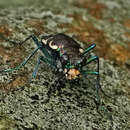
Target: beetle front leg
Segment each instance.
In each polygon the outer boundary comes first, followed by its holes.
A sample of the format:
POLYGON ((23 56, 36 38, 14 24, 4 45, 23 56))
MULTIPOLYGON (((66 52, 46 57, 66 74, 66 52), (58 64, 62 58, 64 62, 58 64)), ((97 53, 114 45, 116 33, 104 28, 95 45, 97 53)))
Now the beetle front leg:
POLYGON ((97 56, 92 56, 91 58, 87 59, 86 64, 86 65, 92 62, 93 61, 97 61, 97 68, 96 72, 92 72, 92 73, 97 75, 97 84, 100 84, 100 80, 99 69, 99 57, 97 56))
POLYGON ((99 89, 104 92, 103 93, 105 92, 103 91, 100 85, 99 74, 99 72, 95 71, 82 71, 81 73, 84 75, 91 75, 89 74, 94 75, 98 76, 97 77, 96 84, 96 88, 95 86, 96 90, 97 98, 99 105, 100 103, 100 98, 99 93, 99 89))
POLYGON ((97 61, 97 68, 96 72, 86 71, 82 72, 82 73, 87 75, 88 74, 93 74, 97 76, 96 85, 96 90, 98 102, 100 104, 99 90, 100 89, 104 94, 104 92, 101 87, 100 83, 100 79, 99 68, 99 57, 97 56, 92 56, 91 58, 87 59, 86 64, 86 65, 92 62, 93 61, 97 61))

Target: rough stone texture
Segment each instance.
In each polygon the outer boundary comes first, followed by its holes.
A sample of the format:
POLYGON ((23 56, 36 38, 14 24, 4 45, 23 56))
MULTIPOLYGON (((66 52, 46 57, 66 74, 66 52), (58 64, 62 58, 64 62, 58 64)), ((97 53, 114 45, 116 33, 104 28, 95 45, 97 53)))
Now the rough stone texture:
POLYGON ((79 35, 87 41, 88 40, 97 43, 97 53, 102 56, 100 59, 100 64, 101 84, 103 89, 108 96, 109 94, 111 98, 106 97, 101 93, 102 104, 98 110, 95 101, 96 97, 94 89, 94 77, 88 77, 88 79, 83 78, 79 83, 67 82, 64 78, 58 83, 57 81, 58 77, 49 66, 44 63, 40 65, 39 72, 36 79, 32 79, 31 76, 38 54, 35 55, 26 66, 17 71, 10 73, 0 73, 0 130, 57 130, 106 130, 110 129, 115 130, 130 130, 130 60, 129 53, 130 45, 130 40, 129 36, 130 32, 130 22, 129 24, 130 10, 129 8, 130 2, 129 0, 119 0, 115 1, 109 0, 98 0, 97 2, 93 0, 82 0, 79 2, 75 0, 66 1, 62 0, 53 0, 41 1, 39 0, 35 3, 30 0, 24 6, 23 2, 16 2, 12 0, 12 3, 0 2, 0 33, 12 40, 17 42, 15 43, 8 42, 0 38, 0 69, 5 68, 13 67, 22 62, 22 60, 30 54, 35 47, 32 41, 29 41, 20 47, 17 43, 33 33, 38 36, 39 40, 42 34, 49 34, 63 32, 71 36, 74 35, 82 46, 86 47, 86 44, 82 44, 82 39, 79 35), (87 21, 92 23, 95 28, 90 25, 89 30, 85 30, 87 21), (118 52, 116 54, 111 51, 114 43, 114 52, 118 52), (108 55, 102 55, 103 51, 108 55), (103 35, 100 37, 97 33, 103 35), (76 27, 81 24, 80 28, 76 27), (103 32, 97 30, 96 29, 102 30, 103 32), (89 38, 86 40, 84 37, 89 38), (101 41, 102 45, 99 45, 101 41), (106 47, 106 50, 102 50, 106 47), (88 81, 92 78, 90 82, 88 81), (95 34, 96 30, 97 34, 95 34))

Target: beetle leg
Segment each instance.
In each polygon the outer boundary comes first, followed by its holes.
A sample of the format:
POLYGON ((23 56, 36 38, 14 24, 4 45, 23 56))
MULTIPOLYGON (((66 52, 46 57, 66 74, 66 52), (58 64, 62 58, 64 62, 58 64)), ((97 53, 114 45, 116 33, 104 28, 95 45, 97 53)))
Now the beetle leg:
POLYGON ((87 48, 86 48, 84 52, 83 51, 82 56, 84 56, 91 50, 96 47, 96 44, 92 44, 87 48))
POLYGON ((31 35, 28 37, 23 41, 19 43, 21 45, 30 39, 32 39, 37 46, 38 47, 40 47, 40 49, 44 54, 46 57, 50 58, 51 57, 47 50, 47 48, 40 43, 35 35, 31 35))
POLYGON ((81 73, 84 75, 92 74, 93 75, 99 75, 99 73, 94 71, 95 72, 91 71, 82 71, 81 73))
POLYGON ((54 63, 53 59, 49 58, 45 58, 44 56, 41 56, 41 61, 43 61, 48 64, 52 67, 56 69, 57 68, 55 64, 54 63))
POLYGON ((37 73, 39 65, 41 62, 41 56, 39 56, 37 62, 35 66, 35 68, 32 74, 32 77, 35 78, 36 78, 37 73))
POLYGON ((25 40, 18 43, 7 38, 1 34, 0 33, 0 37, 2 37, 5 41, 10 42, 14 44, 20 44, 21 45, 30 39, 32 39, 37 46, 40 47, 41 45, 38 40, 36 36, 35 35, 31 35, 26 38, 25 40))
POLYGON ((19 65, 14 68, 3 70, 0 71, 1 72, 11 72, 15 70, 17 70, 24 66, 30 59, 40 48, 41 47, 39 47, 35 49, 30 56, 26 57, 28 58, 26 59, 19 65))
POLYGON ((84 73, 89 74, 93 74, 97 75, 96 86, 95 85, 96 88, 97 98, 99 105, 100 103, 99 90, 100 89, 103 93, 104 95, 104 92, 101 87, 100 83, 100 79, 99 68, 99 57, 97 56, 92 56, 91 58, 87 59, 86 64, 86 65, 92 62, 93 61, 97 61, 97 71, 96 72, 92 72, 88 71, 87 73, 87 71, 84 73))
POLYGON ((97 98, 99 102, 97 103, 100 103, 99 92, 99 88, 103 94, 108 97, 111 97, 105 93, 102 88, 100 84, 100 79, 99 66, 99 57, 97 56, 93 56, 86 61, 86 65, 92 62, 93 61, 97 61, 97 71, 95 72, 88 71, 84 72, 81 73, 84 73, 89 74, 93 74, 97 75, 96 86, 96 88, 97 98))
POLYGON ((36 36, 35 35, 31 35, 29 36, 25 39, 25 40, 20 42, 19 44, 21 45, 30 39, 32 39, 34 42, 38 47, 41 46, 41 45, 38 40, 36 36))
POLYGON ((35 78, 38 70, 39 64, 42 62, 40 61, 44 61, 44 62, 49 64, 53 67, 55 67, 54 64, 53 64, 51 59, 48 59, 42 56, 39 56, 37 62, 35 66, 35 68, 32 74, 32 77, 35 78))
MULTIPOLYGON (((99 76, 99 72, 93 71, 95 72, 91 71, 82 71, 81 73, 84 75, 93 74, 91 75, 96 75, 97 77, 96 84, 95 88, 96 88, 97 99, 99 104, 100 104, 100 98, 99 93, 99 89, 102 91, 100 84, 99 76)), ((104 94, 104 91, 103 92, 104 94)))
POLYGON ((98 83, 100 79, 99 72, 99 57, 97 56, 92 56, 91 58, 87 59, 86 64, 86 65, 92 62, 93 61, 97 61, 97 72, 93 72, 98 75, 97 76, 98 83))

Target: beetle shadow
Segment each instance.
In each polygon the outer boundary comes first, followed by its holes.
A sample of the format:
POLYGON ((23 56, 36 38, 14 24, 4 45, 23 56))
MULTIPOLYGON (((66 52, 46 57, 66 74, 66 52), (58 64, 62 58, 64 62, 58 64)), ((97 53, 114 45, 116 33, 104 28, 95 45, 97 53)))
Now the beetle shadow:
POLYGON ((48 98, 48 103, 50 99, 55 95, 61 97, 61 100, 64 95, 66 98, 71 97, 69 98, 74 97, 74 100, 78 107, 86 107, 86 104, 88 107, 88 104, 89 100, 93 100, 93 102, 97 105, 96 101, 96 97, 94 93, 95 93, 94 91, 94 87, 90 88, 91 85, 94 85, 90 83, 93 83, 88 80, 87 81, 83 81, 86 80, 82 78, 82 79, 69 80, 67 79, 63 76, 61 79, 61 77, 57 78, 53 84, 48 88, 48 94, 47 92, 48 98))

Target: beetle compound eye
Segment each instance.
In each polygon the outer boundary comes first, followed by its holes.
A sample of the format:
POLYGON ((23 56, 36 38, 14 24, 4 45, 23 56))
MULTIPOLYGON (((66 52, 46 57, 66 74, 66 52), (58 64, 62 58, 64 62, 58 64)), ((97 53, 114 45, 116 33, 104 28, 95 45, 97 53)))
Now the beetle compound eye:
POLYGON ((55 50, 59 48, 58 47, 57 45, 52 45, 53 41, 50 41, 49 43, 49 47, 55 50))

